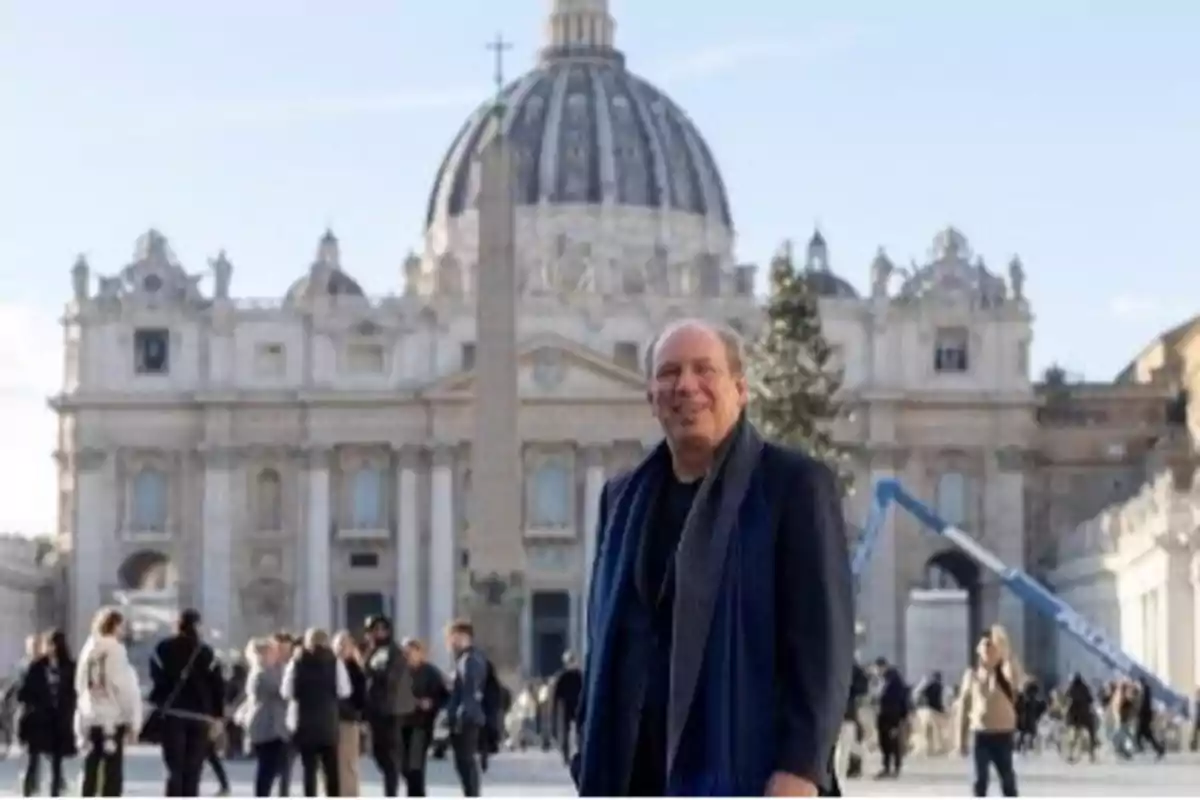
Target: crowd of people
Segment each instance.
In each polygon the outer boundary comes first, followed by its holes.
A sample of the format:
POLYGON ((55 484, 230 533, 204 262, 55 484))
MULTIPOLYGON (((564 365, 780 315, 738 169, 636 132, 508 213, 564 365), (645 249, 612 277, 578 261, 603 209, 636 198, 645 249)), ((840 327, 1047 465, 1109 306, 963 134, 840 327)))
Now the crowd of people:
POLYGON ((220 755, 244 753, 255 760, 254 796, 289 795, 294 764, 299 761, 304 796, 360 796, 360 758, 369 752, 378 770, 387 796, 426 796, 425 771, 439 714, 448 725, 448 748, 465 796, 479 796, 488 754, 495 751, 503 736, 505 697, 493 665, 475 643, 471 622, 457 619, 446 627, 446 645, 455 660, 451 676, 430 662, 426 644, 413 638, 396 641, 388 618, 371 618, 361 639, 344 630, 332 635, 314 627, 299 638, 285 631, 247 643, 243 663, 226 664, 202 638, 200 614, 188 609, 179 615, 175 633, 156 644, 149 666, 148 684, 145 688, 126 651, 125 617, 118 608, 98 611, 90 635, 76 658, 60 630, 30 640, 26 661, 10 693, 18 705, 16 733, 28 756, 21 789, 26 797, 39 793, 44 765, 50 768, 49 795, 60 796, 67 789, 66 762, 82 753, 82 796, 121 796, 124 784, 126 745, 141 742, 159 746, 165 770, 164 796, 198 797, 204 765, 212 766, 224 795, 231 789, 220 755))
MULTIPOLYGON (((1004 796, 1017 796, 1015 756, 1055 750, 1070 764, 1087 757, 1092 762, 1102 748, 1108 747, 1116 758, 1127 760, 1148 752, 1161 759, 1167 751, 1164 733, 1179 729, 1170 713, 1155 708, 1153 692, 1148 683, 1119 679, 1091 686, 1076 672, 1062 686, 1046 690, 1036 678, 1026 674, 1002 627, 994 625, 978 644, 975 665, 966 672, 959 683, 947 685, 941 672, 932 672, 913 687, 907 683, 900 669, 880 657, 868 668, 856 665, 842 733, 836 752, 836 770, 842 778, 862 777, 864 753, 877 751, 881 767, 874 776, 878 780, 899 779, 904 759, 911 752, 933 757, 956 753, 973 755, 975 796, 986 796, 994 769, 1004 796)), ((1200 744, 1200 727, 1193 720, 1187 744, 1194 752, 1200 744)))

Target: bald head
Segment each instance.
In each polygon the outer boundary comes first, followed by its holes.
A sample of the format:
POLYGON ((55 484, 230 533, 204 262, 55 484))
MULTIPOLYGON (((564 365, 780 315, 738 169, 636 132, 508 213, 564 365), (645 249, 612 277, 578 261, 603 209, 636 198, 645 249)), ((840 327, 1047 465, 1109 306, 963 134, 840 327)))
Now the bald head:
POLYGON ((658 419, 675 457, 677 473, 703 474, 712 455, 734 427, 746 404, 748 395, 744 373, 744 347, 742 337, 730 328, 700 320, 679 320, 665 328, 648 349, 646 358, 647 392, 654 416, 658 419), (683 460, 691 461, 693 467, 680 471, 683 460))
POLYGON ((713 336, 720 344, 724 351, 728 368, 731 373, 739 377, 744 376, 744 366, 746 362, 745 342, 741 335, 730 326, 720 323, 715 323, 696 318, 690 318, 675 321, 669 324, 651 341, 644 358, 644 368, 647 379, 653 379, 661 346, 676 334, 682 331, 690 331, 713 336))

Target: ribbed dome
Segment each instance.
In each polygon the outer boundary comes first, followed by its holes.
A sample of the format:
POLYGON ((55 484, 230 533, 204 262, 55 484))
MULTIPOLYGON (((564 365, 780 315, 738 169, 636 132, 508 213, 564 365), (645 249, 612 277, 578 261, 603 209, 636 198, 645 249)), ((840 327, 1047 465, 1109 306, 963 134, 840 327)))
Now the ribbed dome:
POLYGON ((818 296, 841 299, 858 299, 858 293, 849 282, 830 271, 811 271, 803 273, 803 279, 810 289, 815 292, 818 296))
MULTIPOLYGON (((732 228, 727 193, 711 151, 687 115, 658 89, 626 69, 623 56, 611 46, 613 24, 604 2, 558 0, 548 22, 550 37, 537 68, 502 89, 499 98, 502 132, 511 141, 517 162, 517 201, 519 205, 605 204, 691 213, 732 228)), ((488 101, 461 127, 437 174, 427 209, 427 226, 455 217, 476 206, 478 188, 471 165, 496 131, 497 101, 488 101)))
POLYGON ((333 232, 327 229, 319 241, 315 260, 306 274, 294 281, 284 297, 290 303, 299 303, 316 298, 345 296, 364 297, 365 293, 357 282, 343 270, 340 260, 340 244, 333 232))

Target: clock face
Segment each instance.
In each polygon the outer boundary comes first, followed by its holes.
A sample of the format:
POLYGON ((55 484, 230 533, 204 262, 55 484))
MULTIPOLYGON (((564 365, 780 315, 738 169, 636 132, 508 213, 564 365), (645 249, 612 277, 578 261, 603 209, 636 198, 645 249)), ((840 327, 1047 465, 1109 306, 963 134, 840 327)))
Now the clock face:
POLYGON ((162 288, 163 282, 160 276, 152 273, 143 277, 142 286, 145 291, 149 293, 156 293, 162 288))

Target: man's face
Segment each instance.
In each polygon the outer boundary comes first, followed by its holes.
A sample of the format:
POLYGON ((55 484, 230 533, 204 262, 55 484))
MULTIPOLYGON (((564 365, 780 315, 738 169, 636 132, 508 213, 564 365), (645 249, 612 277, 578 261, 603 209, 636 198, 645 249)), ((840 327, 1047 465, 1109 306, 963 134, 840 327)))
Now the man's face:
POLYGON ((654 416, 658 419, 668 440, 673 443, 716 446, 723 440, 736 422, 747 401, 747 390, 744 375, 734 373, 724 344, 714 331, 698 324, 684 326, 670 332, 658 342, 654 352, 648 394, 654 416))
POLYGON ((387 626, 380 624, 376 624, 369 630, 369 637, 375 644, 386 644, 390 639, 391 633, 387 626))

